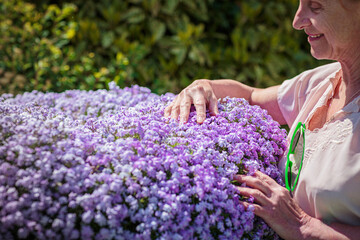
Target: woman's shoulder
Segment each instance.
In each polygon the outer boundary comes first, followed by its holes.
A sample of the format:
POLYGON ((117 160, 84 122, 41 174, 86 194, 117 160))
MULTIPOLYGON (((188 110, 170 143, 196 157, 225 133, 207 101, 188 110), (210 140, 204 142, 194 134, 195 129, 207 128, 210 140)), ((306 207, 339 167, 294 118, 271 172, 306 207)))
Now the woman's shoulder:
POLYGON ((305 103, 308 100, 315 104, 327 89, 331 83, 330 81, 341 69, 341 64, 336 62, 328 64, 309 70, 305 71, 297 76, 291 79, 284 81, 278 89, 278 104, 285 118, 286 115, 287 119, 286 120, 289 126, 294 122, 305 103))
POLYGON ((333 62, 331 63, 325 64, 312 69, 307 70, 304 72, 314 72, 331 73, 335 71, 336 72, 340 70, 341 68, 341 64, 338 62, 333 62))
POLYGON ((295 77, 302 81, 309 81, 315 84, 321 82, 326 79, 331 79, 329 78, 335 77, 336 73, 340 71, 341 70, 341 66, 339 62, 335 62, 333 63, 327 64, 317 67, 313 69, 307 70, 295 77))
POLYGON ((297 76, 289 80, 288 83, 289 84, 297 86, 300 91, 304 94, 306 95, 313 91, 318 90, 316 89, 325 87, 330 84, 330 80, 335 77, 336 77, 337 73, 341 70, 341 66, 339 62, 335 62, 333 63, 327 64, 317 67, 313 69, 307 70, 303 72, 297 76))

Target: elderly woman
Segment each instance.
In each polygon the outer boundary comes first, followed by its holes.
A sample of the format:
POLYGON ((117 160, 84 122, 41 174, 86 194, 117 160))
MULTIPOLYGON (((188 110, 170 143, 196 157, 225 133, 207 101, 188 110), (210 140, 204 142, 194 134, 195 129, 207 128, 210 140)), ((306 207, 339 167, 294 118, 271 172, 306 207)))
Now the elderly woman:
POLYGON ((307 71, 279 85, 264 89, 253 88, 232 80, 198 80, 183 90, 165 110, 165 116, 177 119, 180 115, 180 122, 187 122, 191 105, 195 105, 198 123, 204 122, 206 106, 212 115, 218 114, 217 99, 227 97, 241 97, 268 110, 269 114, 281 124, 288 124, 290 128, 289 137, 289 151, 280 162, 280 168, 284 169, 286 188, 280 186, 269 177, 259 172, 252 176, 239 175, 234 178, 249 187, 239 187, 240 194, 247 196, 251 195, 255 198, 254 213, 261 217, 284 239, 360 239, 360 70, 360 0, 301 0, 293 22, 293 27, 306 32, 311 49, 311 53, 315 58, 335 60, 336 62, 307 71))

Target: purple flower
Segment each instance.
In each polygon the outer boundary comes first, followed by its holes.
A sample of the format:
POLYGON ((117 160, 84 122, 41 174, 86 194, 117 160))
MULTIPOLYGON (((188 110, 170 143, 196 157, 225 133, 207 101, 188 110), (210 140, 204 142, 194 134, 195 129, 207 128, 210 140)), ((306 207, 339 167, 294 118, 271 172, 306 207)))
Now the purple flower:
POLYGON ((253 174, 257 169, 270 176, 282 185, 282 176, 277 167, 280 156, 284 153, 286 132, 260 107, 251 106, 243 99, 225 98, 219 105, 220 114, 214 117, 207 113, 208 117, 202 125, 196 124, 196 113, 191 111, 188 123, 181 125, 177 122, 163 117, 163 110, 174 98, 173 94, 157 95, 151 93, 149 89, 137 86, 121 89, 111 82, 108 90, 89 91, 71 90, 61 93, 41 93, 36 91, 15 96, 7 95, 0 96, 0 207, 0 237, 25 239, 30 237, 40 239, 208 239, 277 238, 276 234, 260 219, 254 215, 251 207, 245 210, 232 180, 235 174, 253 174))

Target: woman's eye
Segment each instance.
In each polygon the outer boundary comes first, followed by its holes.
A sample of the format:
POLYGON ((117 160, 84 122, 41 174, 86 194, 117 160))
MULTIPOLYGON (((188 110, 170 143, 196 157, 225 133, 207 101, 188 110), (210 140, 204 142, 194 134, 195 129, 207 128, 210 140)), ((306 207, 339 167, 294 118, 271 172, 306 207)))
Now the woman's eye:
POLYGON ((317 12, 322 9, 322 5, 320 3, 312 1, 309 2, 309 7, 311 11, 316 12, 317 12))

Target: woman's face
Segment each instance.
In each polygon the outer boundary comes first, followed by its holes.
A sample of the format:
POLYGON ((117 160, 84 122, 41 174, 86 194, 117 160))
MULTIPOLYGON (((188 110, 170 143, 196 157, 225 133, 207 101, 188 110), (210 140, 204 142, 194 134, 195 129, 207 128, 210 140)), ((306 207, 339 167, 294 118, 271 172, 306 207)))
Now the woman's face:
POLYGON ((318 59, 328 59, 340 61, 353 61, 353 58, 360 58, 360 1, 343 0, 342 4, 340 0, 301 0, 293 22, 293 28, 300 30, 304 30, 308 36, 308 40, 311 46, 311 54, 318 59))

